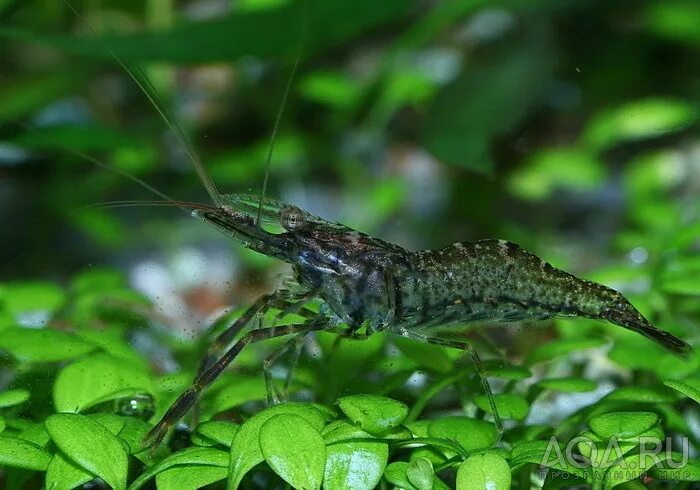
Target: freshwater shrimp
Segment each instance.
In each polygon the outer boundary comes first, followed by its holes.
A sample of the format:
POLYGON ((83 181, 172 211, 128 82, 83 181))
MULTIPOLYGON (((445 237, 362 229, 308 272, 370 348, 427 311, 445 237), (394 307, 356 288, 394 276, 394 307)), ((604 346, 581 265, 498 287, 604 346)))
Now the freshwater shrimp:
MULTIPOLYGON (((164 204, 179 207, 254 251, 291 264, 296 287, 264 295, 217 337, 209 349, 191 386, 179 396, 145 438, 144 445, 153 448, 159 445, 168 432, 195 404, 207 388, 231 363, 246 345, 281 336, 292 337, 264 363, 269 396, 271 392, 268 370, 271 363, 311 332, 327 329, 354 336, 364 326, 366 336, 381 331, 388 331, 398 336, 462 350, 470 354, 488 399, 498 431, 502 433, 502 424, 480 357, 467 341, 441 338, 434 333, 435 327, 475 321, 506 322, 544 319, 563 316, 601 319, 641 334, 676 354, 687 355, 691 348, 686 342, 654 326, 620 293, 604 285, 580 278, 557 268, 514 243, 502 240, 486 240, 456 243, 441 249, 412 251, 309 213, 296 206, 264 197, 264 187, 259 196, 220 193, 199 157, 178 127, 164 112, 151 86, 130 69, 112 52, 113 56, 139 86, 169 128, 176 134, 213 203, 199 204, 177 201, 137 180, 164 200, 164 204), (305 320, 300 323, 245 330, 253 319, 269 309, 298 312, 305 320), (318 314, 303 306, 314 298, 322 302, 318 314), (275 233, 263 228, 262 222, 280 224, 284 231, 275 233)), ((275 128, 270 146, 274 143, 275 128)))
POLYGON ((287 335, 293 336, 273 357, 292 347, 294 339, 314 331, 343 328, 350 334, 365 326, 367 334, 387 330, 396 335, 469 352, 488 398, 498 431, 502 432, 502 424, 479 356, 468 342, 431 336, 431 327, 475 321, 508 322, 545 319, 560 316, 602 319, 638 333, 683 357, 690 352, 690 345, 675 336, 654 326, 619 292, 601 284, 579 278, 552 265, 514 243, 503 240, 486 240, 456 243, 441 249, 412 251, 311 214, 295 206, 266 198, 260 208, 258 197, 249 195, 217 195, 218 204, 194 210, 193 215, 235 239, 249 249, 291 264, 298 289, 278 291, 264 296, 252 306, 227 330, 222 333, 211 347, 193 384, 172 405, 146 438, 147 446, 157 446, 169 430, 195 403, 207 387, 234 359, 247 344, 287 335), (285 309, 312 299, 319 298, 323 306, 318 314, 304 313, 307 319, 303 323, 251 330, 230 346, 233 339, 256 314, 271 308, 285 309), (262 213, 262 220, 278 222, 285 230, 281 233, 272 233, 262 228, 254 213, 262 213), (217 353, 227 348, 220 358, 217 353))

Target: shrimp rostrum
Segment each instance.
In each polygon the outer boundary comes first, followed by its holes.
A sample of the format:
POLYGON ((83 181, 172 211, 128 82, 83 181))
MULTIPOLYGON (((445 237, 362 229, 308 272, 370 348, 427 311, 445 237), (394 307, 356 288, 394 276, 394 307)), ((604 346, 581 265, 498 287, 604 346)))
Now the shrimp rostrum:
POLYGON ((688 355, 689 345, 671 334, 654 326, 620 293, 606 286, 579 278, 555 267, 511 242, 498 240, 456 243, 438 250, 411 251, 309 213, 295 206, 247 195, 219 195, 214 206, 198 206, 192 213, 252 250, 291 264, 298 289, 277 291, 262 297, 217 338, 208 353, 192 386, 177 399, 147 437, 146 444, 157 445, 173 425, 195 404, 206 388, 234 359, 247 344, 281 336, 293 336, 280 350, 288 349, 310 332, 345 326, 350 334, 364 326, 367 334, 387 329, 395 335, 469 351, 489 400, 496 427, 502 432, 501 422, 479 357, 468 342, 431 336, 431 327, 474 321, 507 322, 544 319, 559 316, 581 317, 604 320, 641 334, 678 355, 688 355), (324 305, 317 314, 305 309, 303 323, 249 330, 240 336, 247 324, 259 314, 272 308, 284 311, 300 307, 311 298, 319 298, 324 305), (261 226, 262 222, 274 222, 284 230, 274 234, 261 226))

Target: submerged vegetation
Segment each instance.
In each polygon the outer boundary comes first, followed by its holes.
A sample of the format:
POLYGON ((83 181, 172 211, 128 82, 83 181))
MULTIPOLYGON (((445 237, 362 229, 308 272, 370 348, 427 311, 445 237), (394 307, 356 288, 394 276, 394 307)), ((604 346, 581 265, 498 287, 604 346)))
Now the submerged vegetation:
MULTIPOLYGON (((270 173, 269 194, 409 248, 439 248, 457 241, 497 237, 517 242, 562 268, 620 290, 652 323, 697 346, 700 317, 700 139, 698 135, 700 10, 693 1, 587 2, 390 2, 330 0, 303 2, 269 0, 154 2, 89 2, 77 6, 85 24, 70 9, 47 2, 0 2, 0 247, 5 258, 0 265, 0 483, 3 488, 247 488, 533 488, 688 488, 700 479, 700 352, 680 359, 637 334, 600 321, 564 319, 514 325, 465 325, 450 334, 470 340, 483 359, 506 430, 499 441, 489 404, 467 354, 379 333, 360 341, 321 331, 308 338, 288 387, 284 385, 293 355, 281 357, 272 368, 276 388, 288 402, 267 407, 262 361, 286 341, 277 339, 247 348, 206 393, 195 415, 190 413, 165 444, 152 453, 142 448, 142 438, 192 380, 210 341, 260 295, 280 287, 289 271, 282 265, 232 244, 198 221, 161 206, 131 207, 127 200, 153 198, 132 181, 78 157, 77 151, 139 178, 180 200, 207 200, 183 151, 111 55, 143 68, 163 99, 163 105, 193 141, 218 187, 227 192, 257 192, 263 181, 268 140, 301 36, 305 38, 300 64, 281 123, 270 173), (94 206, 117 199, 129 207, 94 206)), ((298 322, 297 315, 273 310, 258 320, 262 326, 298 322)))

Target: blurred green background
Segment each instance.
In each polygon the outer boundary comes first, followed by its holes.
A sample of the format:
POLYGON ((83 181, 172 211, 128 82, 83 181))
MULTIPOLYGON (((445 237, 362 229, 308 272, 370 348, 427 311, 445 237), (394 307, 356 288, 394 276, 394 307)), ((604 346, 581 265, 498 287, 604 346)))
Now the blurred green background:
POLYGON ((268 140, 301 37, 305 38, 299 67, 280 126, 270 173, 269 195, 410 248, 438 248, 457 241, 497 237, 512 240, 566 269, 624 291, 644 313, 687 338, 697 328, 700 287, 700 144, 697 121, 700 89, 700 3, 693 1, 438 1, 310 0, 307 5, 282 0, 98 1, 73 2, 86 24, 61 1, 3 1, 0 9, 0 278, 65 280, 79 270, 99 265, 119 267, 171 317, 192 309, 199 318, 227 304, 243 305, 278 282, 286 267, 246 251, 178 210, 160 207, 90 208, 97 203, 155 198, 133 182, 79 158, 61 146, 80 151, 142 179, 178 199, 208 202, 185 154, 144 96, 114 59, 110 50, 147 73, 167 110, 187 134, 223 193, 260 192, 268 140))

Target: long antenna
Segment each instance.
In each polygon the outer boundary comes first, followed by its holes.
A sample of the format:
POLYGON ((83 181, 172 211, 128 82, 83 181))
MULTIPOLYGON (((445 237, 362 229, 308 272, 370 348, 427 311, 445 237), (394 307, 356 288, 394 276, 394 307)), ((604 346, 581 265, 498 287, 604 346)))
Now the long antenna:
MULTIPOLYGON (((165 202, 178 202, 165 193, 157 189, 138 177, 122 170, 116 167, 111 166, 92 156, 83 152, 70 147, 57 140, 57 139, 43 134, 42 137, 47 139, 59 147, 64 151, 86 160, 102 168, 126 178, 132 181, 165 200, 165 202)), ((36 133, 40 133, 37 129, 19 120, 18 123, 23 129, 36 133)))
POLYGON ((302 30, 298 45, 294 63, 289 77, 287 81, 280 106, 277 112, 272 132, 270 137, 266 159, 263 183, 260 194, 256 225, 260 227, 263 203, 267 188, 272 157, 281 119, 283 114, 295 75, 299 66, 307 32, 309 12, 309 0, 304 0, 304 6, 302 30))
POLYGON ((97 33, 85 20, 81 15, 68 0, 63 1, 68 7, 118 63, 146 96, 149 101, 166 125, 175 136, 180 146, 184 150, 194 167, 202 183, 215 205, 220 206, 222 205, 221 197, 213 181, 207 172, 201 159, 190 143, 180 126, 168 116, 166 110, 159 102, 160 98, 157 92, 141 68, 137 66, 136 71, 132 70, 97 33))

